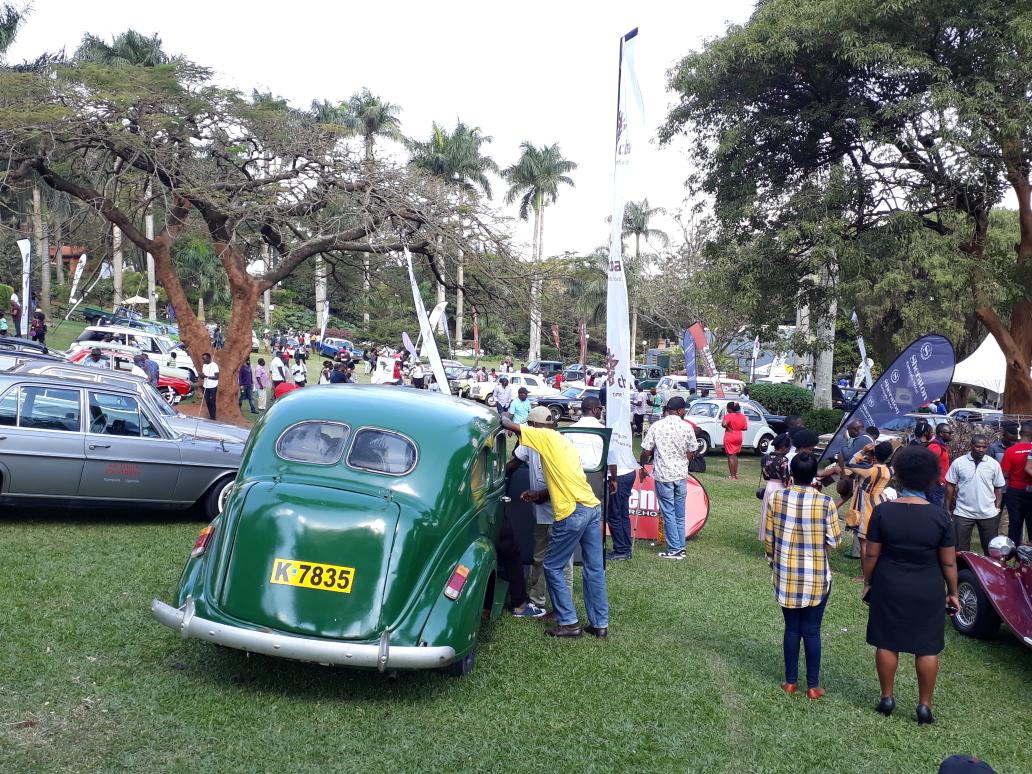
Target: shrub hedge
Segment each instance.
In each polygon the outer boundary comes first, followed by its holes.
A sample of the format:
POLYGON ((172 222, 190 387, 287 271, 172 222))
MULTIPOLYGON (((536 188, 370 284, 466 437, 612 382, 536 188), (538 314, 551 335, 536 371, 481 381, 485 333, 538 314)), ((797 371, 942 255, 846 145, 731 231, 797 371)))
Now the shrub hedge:
POLYGON ((844 412, 838 409, 813 409, 802 414, 805 427, 819 435, 834 432, 838 427, 843 418, 844 412))
POLYGON ((13 287, 5 284, 0 284, 0 311, 6 313, 9 311, 11 296, 15 291, 13 287))
POLYGON ((813 393, 803 387, 787 384, 754 384, 749 386, 748 391, 749 396, 757 401, 774 414, 783 415, 797 414, 802 415, 813 408, 813 393))

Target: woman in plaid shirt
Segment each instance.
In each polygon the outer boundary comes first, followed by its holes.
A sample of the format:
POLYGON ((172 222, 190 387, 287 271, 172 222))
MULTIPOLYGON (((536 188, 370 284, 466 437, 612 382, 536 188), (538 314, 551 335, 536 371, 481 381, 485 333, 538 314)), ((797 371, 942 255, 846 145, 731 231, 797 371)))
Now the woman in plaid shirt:
POLYGON ((793 694, 797 691, 799 649, 802 638, 806 657, 807 697, 814 701, 826 693, 820 686, 821 639, 820 628, 831 584, 828 550, 840 542, 842 532, 833 499, 815 490, 811 485, 818 470, 818 461, 811 453, 802 452, 791 460, 792 486, 773 493, 769 499, 765 516, 764 543, 766 559, 772 568, 775 595, 782 608, 785 624, 783 644, 785 664, 785 683, 781 686, 786 693, 793 694))

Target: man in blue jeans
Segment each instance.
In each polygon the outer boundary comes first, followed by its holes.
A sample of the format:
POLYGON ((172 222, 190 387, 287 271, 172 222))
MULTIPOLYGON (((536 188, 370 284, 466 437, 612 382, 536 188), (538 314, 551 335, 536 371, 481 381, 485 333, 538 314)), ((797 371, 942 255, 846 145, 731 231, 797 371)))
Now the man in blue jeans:
MULTIPOLYGON (((519 437, 521 443, 539 454, 548 492, 534 496, 547 497, 551 502, 555 519, 544 560, 544 568, 549 594, 555 610, 557 626, 546 630, 545 634, 553 637, 576 638, 586 632, 604 640, 608 634, 608 602, 603 560, 600 502, 590 487, 583 469, 580 454, 572 442, 550 427, 551 415, 545 407, 537 407, 531 411, 527 425, 517 425, 507 413, 501 416, 502 426, 519 437), (572 557, 577 545, 581 545, 583 565, 583 595, 590 625, 583 627, 579 623, 570 588, 564 576, 564 569, 572 557)), ((531 492, 524 492, 520 498, 530 501, 531 492)))
POLYGON ((640 481, 644 481, 648 473, 644 467, 650 460, 653 464, 652 474, 663 520, 664 534, 667 544, 667 550, 658 554, 661 558, 679 560, 685 559, 685 507, 689 461, 693 458, 697 443, 692 425, 683 419, 686 412, 686 403, 682 397, 672 397, 664 408, 664 417, 651 425, 642 442, 640 481))

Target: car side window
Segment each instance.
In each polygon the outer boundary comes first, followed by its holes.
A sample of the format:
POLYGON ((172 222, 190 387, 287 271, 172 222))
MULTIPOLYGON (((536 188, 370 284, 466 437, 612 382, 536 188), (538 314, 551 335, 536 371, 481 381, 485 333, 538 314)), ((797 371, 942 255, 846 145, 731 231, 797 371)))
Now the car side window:
POLYGON ((346 424, 324 421, 306 421, 294 425, 285 430, 276 443, 276 454, 284 460, 331 466, 340 460, 351 430, 346 424))
POLYGON ((414 468, 418 457, 416 446, 410 439, 398 433, 374 428, 362 428, 356 434, 347 457, 347 464, 354 468, 390 475, 405 475, 414 468))
POLYGON ((0 401, 0 425, 13 426, 17 425, 18 401, 19 388, 15 387, 6 394, 0 401))
POLYGON ((74 432, 80 431, 81 410, 80 405, 80 391, 76 389, 57 388, 37 386, 21 387, 20 396, 19 427, 74 432))
POLYGON ((90 391, 89 395, 90 433, 129 437, 140 437, 143 433, 143 421, 139 405, 136 399, 128 396, 90 391))
POLYGON ((762 417, 753 409, 749 407, 743 406, 742 410, 746 417, 749 423, 757 423, 762 421, 762 417))
POLYGON ((505 469, 507 462, 506 450, 507 452, 506 434, 503 430, 495 436, 492 446, 494 457, 492 478, 496 481, 505 478, 505 469))

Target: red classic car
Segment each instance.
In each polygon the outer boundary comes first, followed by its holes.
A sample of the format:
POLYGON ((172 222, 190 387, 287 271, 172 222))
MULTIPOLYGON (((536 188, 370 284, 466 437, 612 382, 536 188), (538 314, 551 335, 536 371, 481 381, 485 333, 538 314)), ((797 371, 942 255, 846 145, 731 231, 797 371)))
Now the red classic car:
MULTIPOLYGON (((168 373, 169 368, 160 367, 158 389, 166 401, 171 405, 175 405, 182 398, 191 394, 193 390, 193 384, 187 379, 168 373)), ((131 372, 133 364, 131 348, 123 347, 117 349, 100 346, 102 354, 112 370, 131 372)), ((69 361, 79 364, 92 354, 90 349, 81 349, 76 351, 69 357, 69 361)), ((182 369, 173 369, 177 371, 187 372, 182 369)))
POLYGON ((983 639, 991 638, 998 632, 1001 621, 1007 624, 1015 636, 1027 646, 1032 648, 1032 545, 1016 546, 1007 536, 997 536, 990 542, 988 557, 961 550, 957 555, 959 611, 953 616, 953 624, 957 631, 968 636, 983 639))

